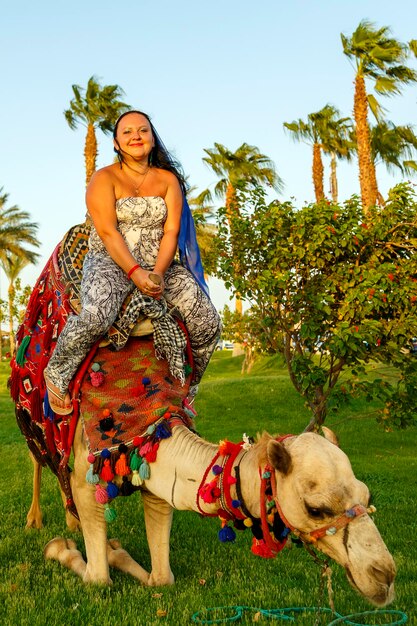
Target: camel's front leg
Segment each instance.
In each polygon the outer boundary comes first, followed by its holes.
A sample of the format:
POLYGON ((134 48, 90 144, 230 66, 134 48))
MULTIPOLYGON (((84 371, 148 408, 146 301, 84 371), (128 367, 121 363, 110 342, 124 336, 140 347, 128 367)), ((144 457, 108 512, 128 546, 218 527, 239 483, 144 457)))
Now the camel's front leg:
POLYGON ((89 466, 87 460, 87 449, 83 444, 80 422, 77 428, 74 444, 75 459, 74 464, 74 470, 71 475, 71 486, 74 500, 79 516, 86 549, 87 564, 83 578, 84 582, 111 584, 111 579, 109 573, 109 566, 107 554, 107 528, 104 516, 104 507, 95 501, 95 487, 86 481, 86 473, 89 466))
POLYGON ((170 585, 174 584, 174 577, 170 567, 169 556, 169 544, 172 521, 173 509, 167 502, 148 492, 142 494, 144 505, 144 510, 146 529, 149 548, 151 557, 152 569, 148 582, 149 586, 170 585))

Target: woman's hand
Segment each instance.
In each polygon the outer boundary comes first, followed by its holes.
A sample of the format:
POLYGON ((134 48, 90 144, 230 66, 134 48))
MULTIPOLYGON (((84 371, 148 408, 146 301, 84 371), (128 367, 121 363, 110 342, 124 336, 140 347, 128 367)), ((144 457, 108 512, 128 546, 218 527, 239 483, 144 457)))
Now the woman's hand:
POLYGON ((146 295, 159 299, 161 297, 164 287, 164 282, 162 277, 158 274, 150 272, 141 268, 139 268, 132 273, 131 279, 139 290, 146 295), (155 280, 152 280, 151 275, 159 279, 159 283, 155 282, 155 280))

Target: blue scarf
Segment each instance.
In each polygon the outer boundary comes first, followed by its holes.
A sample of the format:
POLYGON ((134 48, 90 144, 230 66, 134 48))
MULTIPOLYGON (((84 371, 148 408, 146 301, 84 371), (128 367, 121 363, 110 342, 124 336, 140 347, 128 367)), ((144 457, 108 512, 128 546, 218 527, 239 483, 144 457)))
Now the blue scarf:
POLYGON ((204 278, 204 274, 199 247, 197 242, 195 226, 191 211, 186 198, 184 194, 183 199, 183 203, 178 244, 181 264, 190 271, 205 294, 209 297, 209 290, 204 278))

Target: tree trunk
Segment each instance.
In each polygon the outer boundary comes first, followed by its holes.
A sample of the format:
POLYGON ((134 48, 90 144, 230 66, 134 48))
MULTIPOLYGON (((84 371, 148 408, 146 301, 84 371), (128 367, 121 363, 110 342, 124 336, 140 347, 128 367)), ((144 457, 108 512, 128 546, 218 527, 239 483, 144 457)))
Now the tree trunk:
POLYGON ((14 301, 15 291, 13 283, 10 283, 8 290, 8 296, 9 318, 9 333, 10 353, 11 357, 14 353, 15 347, 14 333, 13 316, 14 301))
POLYGON ((86 186, 88 185, 90 180, 96 169, 97 145, 97 141, 93 124, 89 124, 87 128, 87 132, 84 151, 86 172, 86 186))
MULTIPOLYGON (((232 216, 239 215, 239 210, 237 202, 237 197, 236 190, 229 181, 226 192, 226 214, 230 228, 232 245, 232 251, 233 249, 233 237, 232 216)), ((240 294, 236 293, 235 298, 235 311, 241 315, 242 315, 242 303, 241 299, 240 294)), ((239 269, 235 262, 234 267, 235 272, 238 273, 239 269)))
POLYGON ((313 147, 313 182, 316 202, 320 202, 325 197, 324 190, 323 179, 324 171, 321 153, 321 147, 319 143, 315 143, 313 147))
POLYGON ((334 203, 338 203, 338 192, 337 169, 337 159, 336 155, 333 151, 331 154, 331 172, 330 183, 332 200, 334 203))
POLYGON ((355 79, 354 110, 354 115, 356 130, 360 188, 363 208, 366 215, 369 207, 376 204, 376 181, 375 168, 371 156, 371 149, 370 132, 367 118, 368 110, 368 104, 364 78, 362 74, 358 73, 355 79))

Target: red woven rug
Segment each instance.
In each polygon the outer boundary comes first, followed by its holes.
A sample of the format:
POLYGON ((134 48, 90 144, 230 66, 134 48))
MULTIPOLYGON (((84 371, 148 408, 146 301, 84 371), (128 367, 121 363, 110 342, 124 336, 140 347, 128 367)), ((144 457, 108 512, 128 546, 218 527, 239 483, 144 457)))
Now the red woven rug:
POLYGON ((172 377, 166 360, 158 360, 155 355, 152 337, 130 338, 126 346, 120 353, 106 347, 97 351, 81 386, 81 395, 80 412, 90 452, 97 456, 104 449, 115 452, 121 443, 130 447, 135 436, 145 436, 147 427, 168 414, 184 414, 181 401, 187 396, 190 383, 190 367, 186 372, 188 376, 184 385, 172 377))

